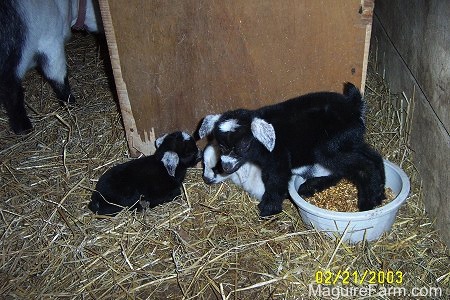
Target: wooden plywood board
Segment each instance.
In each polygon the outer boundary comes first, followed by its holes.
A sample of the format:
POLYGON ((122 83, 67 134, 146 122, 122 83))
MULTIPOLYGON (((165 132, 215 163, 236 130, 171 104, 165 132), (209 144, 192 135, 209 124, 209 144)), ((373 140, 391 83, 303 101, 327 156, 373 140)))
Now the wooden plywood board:
POLYGON ((410 139, 410 146, 413 151, 414 163, 420 173, 423 184, 424 203, 428 214, 435 220, 434 224, 443 240, 450 247, 450 188, 449 184, 450 180, 450 112, 449 91, 445 88, 450 82, 450 69, 447 62, 450 58, 450 54, 444 46, 449 42, 450 38, 443 33, 448 31, 449 25, 441 20, 447 20, 450 16, 450 3, 445 1, 414 1, 409 5, 405 7, 404 2, 398 0, 380 1, 375 10, 373 44, 373 48, 377 58, 377 70, 383 70, 383 74, 392 93, 403 93, 411 101, 414 108, 410 139), (419 39, 423 39, 426 43, 415 43, 419 39))
POLYGON ((240 107, 253 108, 282 101, 311 91, 326 90, 341 91, 343 81, 350 81, 363 88, 374 0, 343 0, 339 1, 297 0, 282 1, 260 0, 208 1, 100 0, 104 24, 111 55, 128 140, 132 153, 150 154, 153 150, 154 134, 158 135, 176 130, 194 131, 198 123, 206 114, 217 113, 240 107))

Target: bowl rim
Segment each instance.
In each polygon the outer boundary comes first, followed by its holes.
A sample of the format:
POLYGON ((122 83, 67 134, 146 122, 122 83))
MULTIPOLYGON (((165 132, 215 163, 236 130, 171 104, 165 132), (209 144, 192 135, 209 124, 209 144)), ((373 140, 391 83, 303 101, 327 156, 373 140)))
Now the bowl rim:
POLYGON ((406 200, 409 194, 410 188, 410 182, 408 177, 404 171, 397 165, 385 159, 383 159, 384 166, 391 169, 400 177, 401 183, 401 187, 400 191, 392 201, 386 204, 368 211, 348 212, 341 212, 324 209, 311 204, 300 196, 295 188, 295 182, 299 175, 293 175, 289 183, 289 193, 291 198, 298 207, 300 209, 320 217, 337 221, 347 221, 366 220, 373 217, 387 214, 394 210, 396 211, 406 200))

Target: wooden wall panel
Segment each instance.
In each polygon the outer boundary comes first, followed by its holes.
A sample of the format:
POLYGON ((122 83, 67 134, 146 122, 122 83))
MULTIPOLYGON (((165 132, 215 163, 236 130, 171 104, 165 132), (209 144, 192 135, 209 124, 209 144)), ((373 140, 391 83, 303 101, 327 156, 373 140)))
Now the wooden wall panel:
POLYGON ((450 84, 450 53, 447 46, 450 42, 449 30, 450 2, 437 0, 428 0, 412 1, 405 6, 405 1, 397 0, 377 0, 377 5, 375 10, 373 43, 374 49, 377 53, 378 70, 384 70, 385 78, 392 92, 399 93, 404 92, 409 99, 413 99, 414 106, 410 142, 415 165, 419 171, 423 182, 424 203, 427 211, 443 239, 450 248, 450 135, 450 92, 448 88, 450 84))
POLYGON ((132 153, 150 154, 153 150, 153 136, 176 130, 194 131, 200 119, 207 114, 220 112, 239 107, 254 108, 288 99, 307 92, 322 90, 341 91, 343 81, 350 81, 363 88, 371 25, 373 1, 363 0, 286 0, 282 1, 262 0, 236 0, 230 1, 208 0, 159 1, 153 0, 100 0, 104 22, 109 22, 105 29, 110 49, 117 54, 116 68, 124 97, 124 102, 129 101, 124 117, 133 119, 125 129, 132 153))

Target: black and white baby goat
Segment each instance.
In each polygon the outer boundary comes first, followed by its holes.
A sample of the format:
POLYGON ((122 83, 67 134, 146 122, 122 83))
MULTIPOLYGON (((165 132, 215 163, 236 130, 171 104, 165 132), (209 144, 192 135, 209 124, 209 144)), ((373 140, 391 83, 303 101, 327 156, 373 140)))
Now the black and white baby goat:
POLYGON ((0 0, 0 103, 2 102, 6 110, 9 120, 11 129, 17 134, 25 133, 31 130, 32 126, 24 106, 24 94, 22 86, 22 80, 29 69, 38 66, 58 97, 63 102, 75 102, 72 94, 67 75, 66 61, 64 45, 71 35, 71 27, 75 25, 82 27, 88 31, 95 32, 99 31, 100 23, 99 9, 95 0, 36 0, 32 1, 14 0, 0 0), (79 6, 79 2, 84 4, 79 6))
POLYGON ((203 180, 208 184, 216 184, 229 179, 238 186, 242 187, 247 192, 252 196, 259 200, 261 200, 265 190, 264 184, 261 177, 261 168, 254 164, 249 162, 245 163, 236 171, 230 174, 225 173, 221 167, 220 158, 220 152, 216 144, 208 144, 203 151, 203 180))
POLYGON ((352 83, 345 83, 343 94, 328 92, 311 93, 277 104, 254 110, 240 109, 226 112, 220 115, 209 115, 204 118, 199 130, 200 139, 211 134, 218 144, 220 151, 220 160, 224 173, 233 174, 244 164, 250 162, 261 168, 261 176, 265 190, 259 206, 261 216, 268 216, 281 212, 289 181, 293 173, 301 176, 307 180, 299 187, 300 195, 307 196, 336 184, 342 177, 354 182, 358 190, 358 206, 360 210, 369 210, 380 204, 385 197, 384 191, 385 177, 382 157, 364 141, 365 130, 364 117, 365 104, 359 91, 352 83))
POLYGON ((194 140, 190 135, 184 132, 175 132, 168 135, 164 135, 156 140, 156 150, 154 155, 133 160, 113 167, 103 174, 100 178, 93 193, 88 207, 95 213, 106 215, 115 215, 124 208, 142 210, 141 200, 147 202, 145 206, 154 207, 160 204, 171 201, 177 196, 181 194, 181 184, 185 177, 186 173, 188 167, 192 167, 201 160, 201 151, 198 149, 194 140))

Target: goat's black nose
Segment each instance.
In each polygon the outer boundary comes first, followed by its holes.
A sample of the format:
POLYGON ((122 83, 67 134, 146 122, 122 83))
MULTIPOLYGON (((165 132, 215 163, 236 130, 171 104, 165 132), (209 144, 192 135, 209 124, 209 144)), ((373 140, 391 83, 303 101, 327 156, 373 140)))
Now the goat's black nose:
POLYGON ((214 180, 210 178, 203 176, 202 177, 205 183, 209 185, 214 183, 214 180))

